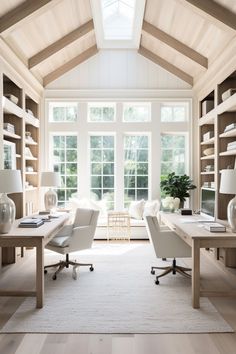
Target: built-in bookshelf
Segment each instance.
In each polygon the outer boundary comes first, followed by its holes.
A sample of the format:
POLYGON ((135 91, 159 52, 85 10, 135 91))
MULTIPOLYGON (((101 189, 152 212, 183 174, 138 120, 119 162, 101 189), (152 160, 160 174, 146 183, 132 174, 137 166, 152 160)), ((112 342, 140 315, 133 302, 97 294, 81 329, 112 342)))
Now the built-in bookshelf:
MULTIPOLYGON (((1 168, 9 168, 21 170, 23 187, 23 193, 11 194, 8 196, 15 201, 16 208, 16 218, 20 218, 26 215, 31 214, 39 209, 39 128, 40 124, 39 113, 39 108, 40 98, 32 97, 23 83, 21 84, 8 74, 3 73, 0 78, 2 87, 1 95, 2 109, 0 116, 1 126, 0 133, 3 143, 0 147, 0 162, 1 168)), ((2 248, 2 264, 6 264, 15 262, 18 256, 22 256, 22 249, 16 248, 2 248)))
MULTIPOLYGON (((236 168, 236 93, 232 88, 236 89, 236 71, 234 71, 223 81, 217 84, 214 89, 207 95, 199 100, 199 130, 200 144, 199 142, 200 168, 199 179, 201 187, 207 184, 211 186, 216 192, 216 218, 226 223, 227 217, 227 207, 228 203, 233 196, 220 193, 220 174, 222 169, 231 169, 236 168)), ((230 250, 220 250, 213 253, 227 266, 236 267, 236 249, 230 250)))

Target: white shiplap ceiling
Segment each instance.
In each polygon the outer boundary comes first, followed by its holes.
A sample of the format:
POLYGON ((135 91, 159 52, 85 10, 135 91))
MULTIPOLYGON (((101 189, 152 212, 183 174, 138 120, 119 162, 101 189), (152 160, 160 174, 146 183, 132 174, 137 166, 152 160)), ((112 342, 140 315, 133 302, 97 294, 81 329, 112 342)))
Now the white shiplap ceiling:
POLYGON ((98 48, 136 48, 140 54, 191 84, 197 81, 225 48, 235 38, 236 30, 236 0, 136 0, 135 17, 132 40, 104 40, 102 24, 101 0, 1 0, 0 9, 0 25, 1 39, 12 49, 38 80, 46 85, 73 68, 97 53, 98 48))

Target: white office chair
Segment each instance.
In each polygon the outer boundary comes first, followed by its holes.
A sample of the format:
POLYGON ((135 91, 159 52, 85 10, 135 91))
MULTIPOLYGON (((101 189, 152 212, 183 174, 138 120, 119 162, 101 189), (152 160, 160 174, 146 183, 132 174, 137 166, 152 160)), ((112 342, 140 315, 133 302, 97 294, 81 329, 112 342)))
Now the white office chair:
POLYGON ((62 271, 65 267, 69 269, 69 265, 73 265, 73 271, 72 275, 75 280, 77 277, 76 268, 79 266, 89 266, 90 271, 94 271, 93 264, 89 263, 79 263, 75 261, 69 261, 69 253, 72 252, 91 248, 96 228, 99 211, 95 210, 78 208, 76 211, 74 222, 72 225, 65 225, 56 235, 45 247, 46 248, 61 254, 66 254, 66 259, 55 264, 44 266, 44 273, 47 274, 47 268, 54 267, 58 267, 52 278, 53 280, 57 280, 57 274, 62 271))
POLYGON ((159 285, 159 278, 164 276, 171 272, 174 274, 178 273, 186 277, 191 278, 190 274, 186 273, 186 271, 191 271, 191 268, 187 268, 180 266, 176 265, 176 258, 180 257, 181 258, 187 257, 191 257, 191 247, 186 244, 176 233, 170 230, 167 230, 160 228, 157 218, 152 216, 146 216, 146 225, 149 237, 154 247, 157 258, 173 258, 172 265, 164 267, 159 267, 155 266, 151 267, 151 274, 155 274, 155 269, 161 269, 165 271, 157 276, 155 283, 159 285))

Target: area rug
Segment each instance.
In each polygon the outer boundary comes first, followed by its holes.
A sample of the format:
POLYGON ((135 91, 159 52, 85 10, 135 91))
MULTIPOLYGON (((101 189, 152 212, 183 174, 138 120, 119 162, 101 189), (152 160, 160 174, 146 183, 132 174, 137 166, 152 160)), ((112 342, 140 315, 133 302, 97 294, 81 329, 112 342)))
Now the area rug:
MULTIPOLYGON (((166 262, 156 260, 151 244, 108 244, 97 245, 91 250, 82 252, 73 256, 81 261, 93 261, 95 269, 93 273, 84 268, 80 268, 77 280, 72 279, 72 269, 66 269, 59 275, 57 280, 53 282, 50 272, 45 278, 45 303, 42 309, 35 309, 35 298, 27 298, 2 329, 0 333, 119 333, 123 334, 142 333, 196 333, 219 332, 233 332, 232 328, 224 320, 207 298, 201 298, 201 309, 193 309, 191 305, 191 287, 190 280, 178 275, 172 275, 162 278, 158 286, 154 284, 155 276, 150 274, 150 266, 158 263, 166 266, 166 262)), ((45 260, 46 264, 58 259, 55 253, 48 253, 45 260)))

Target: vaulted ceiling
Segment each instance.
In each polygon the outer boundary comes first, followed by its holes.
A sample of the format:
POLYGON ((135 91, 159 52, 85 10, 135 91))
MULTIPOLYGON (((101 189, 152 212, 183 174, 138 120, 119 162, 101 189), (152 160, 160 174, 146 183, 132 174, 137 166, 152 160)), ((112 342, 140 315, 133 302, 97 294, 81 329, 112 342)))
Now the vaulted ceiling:
MULTIPOLYGON (((98 25, 101 20, 101 14, 97 10, 101 0, 59 0, 1 0, 0 13, 0 37, 15 53, 41 83, 45 86, 97 53, 102 46, 98 39, 101 35, 101 26, 98 25)), ((143 56, 192 85, 201 77, 230 42, 236 36, 236 0, 136 0, 136 5, 139 9, 135 16, 140 18, 135 22, 134 27, 138 39, 135 43, 136 49, 143 56)), ((127 42, 120 40, 119 45, 127 48, 127 42)))

